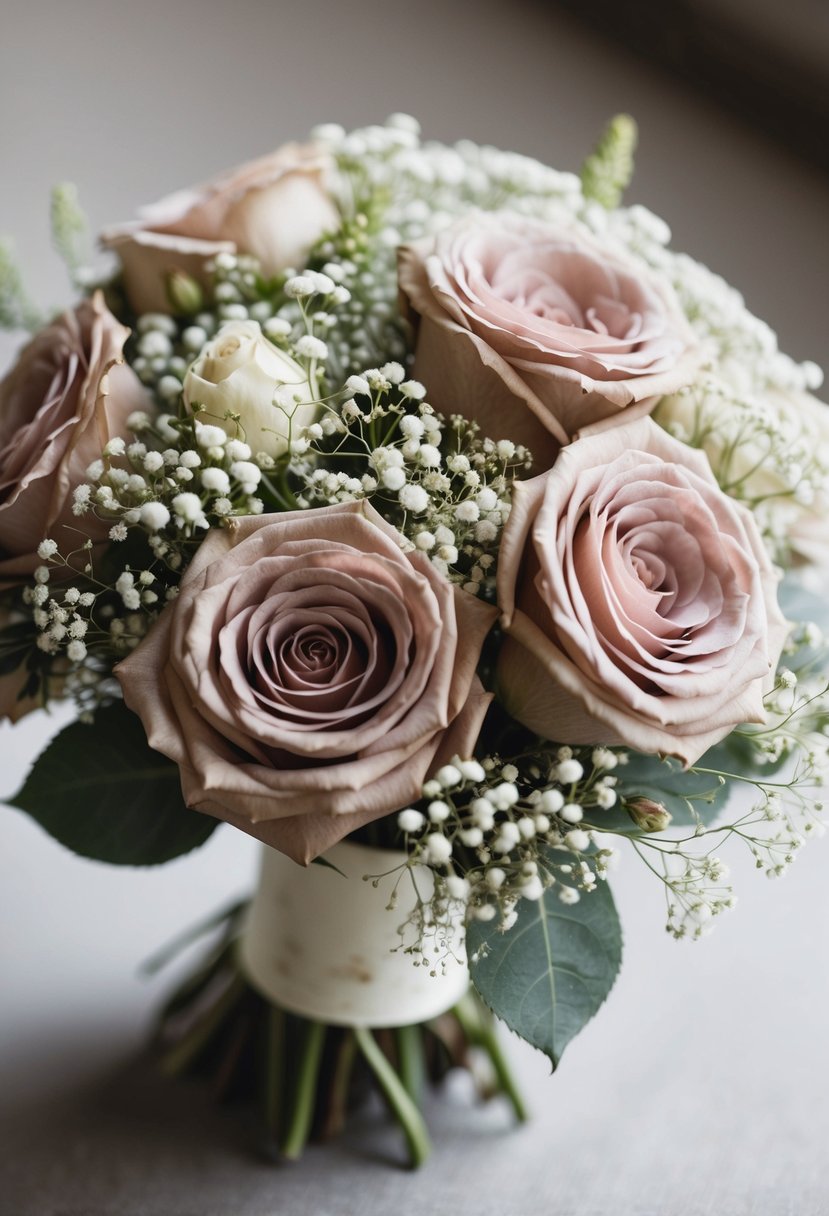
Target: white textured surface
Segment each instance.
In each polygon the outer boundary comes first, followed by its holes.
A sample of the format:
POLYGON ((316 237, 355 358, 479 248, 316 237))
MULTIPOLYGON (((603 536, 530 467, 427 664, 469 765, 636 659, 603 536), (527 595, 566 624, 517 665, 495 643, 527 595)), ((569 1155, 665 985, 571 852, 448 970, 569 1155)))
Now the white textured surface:
MULTIPOLYGON (((475 1216, 822 1216, 829 1208, 826 1009, 829 1005, 828 845, 811 845, 782 886, 737 867, 742 903, 704 944, 680 947, 662 932, 662 896, 629 857, 615 882, 627 943, 624 971, 609 1004, 569 1051, 556 1078, 528 1049, 509 1044, 530 1096, 535 1121, 514 1135, 500 1106, 473 1112, 462 1084, 431 1111, 436 1155, 422 1173, 408 1177, 382 1163, 400 1153, 397 1139, 373 1120, 338 1146, 314 1150, 295 1168, 274 1171, 252 1154, 246 1125, 211 1106, 206 1092, 156 1079, 138 1057, 151 1013, 167 983, 139 980, 137 965, 163 941, 254 881, 255 845, 224 827, 200 853, 151 874, 111 869, 71 857, 20 814, 0 815, 0 1216, 340 1216, 404 1211, 475 1216)), ((826 264, 829 187, 728 120, 531 4, 456 6, 444 2, 276 5, 265 0, 33 3, 9 13, 0 43, 0 231, 15 233, 41 302, 60 299, 56 264, 46 248, 47 189, 56 180, 74 178, 96 224, 127 218, 135 205, 272 146, 319 120, 370 121, 396 108, 417 112, 432 135, 490 140, 573 168, 606 116, 623 108, 637 114, 643 135, 634 195, 671 220, 677 242, 737 283, 794 355, 827 361, 826 264)), ((0 794, 13 792, 51 727, 42 716, 0 733, 0 794)))
MULTIPOLYGON (((399 872, 407 857, 406 852, 393 853, 342 840, 324 854, 330 865, 299 868, 291 859, 271 848, 261 845, 259 878, 240 941, 238 957, 245 974, 258 991, 284 1009, 330 1024, 373 1027, 400 1026, 426 1021, 452 1008, 469 988, 465 949, 461 941, 444 969, 433 976, 427 968, 413 966, 412 956, 399 947, 417 943, 417 931, 409 924, 402 939, 398 932, 417 907, 417 898, 428 898, 433 889, 433 873, 423 865, 414 872, 414 885, 399 872), (385 910, 394 896, 394 911, 385 910), (374 877, 372 883, 362 881, 366 875, 374 877)), ((454 925, 461 938, 462 918, 459 914, 454 925)))

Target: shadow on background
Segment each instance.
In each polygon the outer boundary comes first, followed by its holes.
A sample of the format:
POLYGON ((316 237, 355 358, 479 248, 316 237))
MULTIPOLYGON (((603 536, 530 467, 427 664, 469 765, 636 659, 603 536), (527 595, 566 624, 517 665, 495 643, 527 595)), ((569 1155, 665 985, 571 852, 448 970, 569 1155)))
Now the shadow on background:
POLYGON ((823 0, 671 0, 632 0, 622 5, 616 0, 553 0, 553 6, 568 11, 595 35, 628 49, 675 80, 682 80, 710 99, 719 103, 796 154, 829 171, 829 5, 823 0))

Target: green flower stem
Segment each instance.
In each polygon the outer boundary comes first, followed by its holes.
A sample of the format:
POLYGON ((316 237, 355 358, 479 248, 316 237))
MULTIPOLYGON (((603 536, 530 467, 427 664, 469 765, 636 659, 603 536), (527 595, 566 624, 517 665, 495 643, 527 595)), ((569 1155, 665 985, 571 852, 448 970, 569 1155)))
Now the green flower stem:
POLYGON ((214 1035, 223 1028, 232 1011, 247 991, 247 984, 244 978, 237 974, 216 1002, 185 1036, 170 1050, 162 1057, 161 1068, 166 1075, 175 1076, 185 1071, 202 1053, 210 1043, 214 1035))
POLYGON ((194 1001, 205 990, 212 979, 229 959, 232 953, 232 945, 227 945, 212 953, 206 964, 185 979, 173 992, 164 1004, 158 1014, 158 1023, 162 1027, 166 1020, 194 1001))
POLYGON ((529 1117, 528 1112, 511 1072, 498 1040, 495 1020, 490 1013, 468 994, 455 1006, 453 1010, 470 1042, 485 1051, 494 1069, 499 1086, 505 1097, 509 1100, 517 1120, 522 1123, 527 1121, 529 1117))
POLYGON ((320 1129, 321 1139, 330 1139, 337 1135, 344 1127, 347 1113, 350 1082, 357 1053, 357 1044, 353 1033, 350 1029, 346 1029, 336 1055, 330 1087, 326 1096, 322 1124, 320 1129))
POLYGON ((425 1162, 430 1154, 431 1148, 425 1124, 419 1111, 397 1073, 384 1054, 370 1030, 363 1027, 354 1028, 354 1034, 357 1045, 366 1062, 372 1071, 404 1133, 409 1151, 410 1166, 415 1169, 425 1162))
POLYGON ((281 1102, 284 1084, 285 1048, 285 1014, 279 1007, 270 1004, 267 1011, 267 1020, 264 1033, 266 1042, 265 1053, 263 1108, 265 1130, 268 1138, 268 1147, 272 1150, 278 1145, 280 1122, 281 1102))
POLYGON ((301 1156, 309 1136, 313 1118, 319 1073, 326 1032, 325 1024, 308 1020, 301 1026, 298 1067, 295 1083, 289 1096, 287 1121, 284 1136, 281 1143, 281 1155, 290 1160, 296 1160, 301 1156))
POLYGON ((217 912, 201 920, 178 935, 142 963, 140 967, 140 975, 152 976, 163 968, 189 946, 202 937, 224 925, 226 934, 232 931, 241 913, 247 906, 247 901, 236 901, 217 912))
POLYGON ((396 1027, 395 1036, 400 1078, 406 1091, 414 1103, 420 1108, 425 1082, 425 1059, 422 1027, 415 1025, 396 1027))

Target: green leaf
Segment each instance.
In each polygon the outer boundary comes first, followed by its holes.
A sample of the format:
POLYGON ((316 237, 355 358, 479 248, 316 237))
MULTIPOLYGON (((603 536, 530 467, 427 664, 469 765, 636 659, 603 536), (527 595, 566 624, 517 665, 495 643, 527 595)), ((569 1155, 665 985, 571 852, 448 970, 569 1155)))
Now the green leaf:
POLYGON ((116 864, 141 866, 161 864, 204 843, 218 824, 215 819, 184 807, 177 765, 148 746, 141 721, 120 701, 98 711, 93 724, 75 723, 61 731, 36 761, 23 786, 10 803, 32 816, 51 836, 81 856, 116 864))
MULTIPOLYGON (((620 799, 624 803, 640 796, 661 803, 671 813, 674 825, 694 825, 698 822, 711 823, 725 806, 730 793, 730 785, 712 774, 684 768, 679 760, 630 752, 628 763, 617 769, 620 799)), ((733 771, 738 759, 719 743, 699 760, 698 767, 733 771)), ((632 821, 621 811, 619 824, 613 823, 612 830, 639 831, 632 821), (628 827, 621 823, 622 817, 628 818, 628 827)), ((597 826, 611 826, 611 820, 590 812, 597 826)))
MULTIPOLYGON (((504 933, 496 922, 473 921, 467 930, 472 982, 485 1003, 520 1037, 546 1054, 556 1068, 567 1044, 597 1012, 610 991, 620 967, 622 947, 621 927, 608 884, 601 882, 593 892, 583 895, 576 905, 565 905, 558 897, 556 885, 546 891, 540 901, 519 900, 517 922, 504 933)), ((572 863, 572 854, 551 850, 549 859, 555 864, 572 863)))

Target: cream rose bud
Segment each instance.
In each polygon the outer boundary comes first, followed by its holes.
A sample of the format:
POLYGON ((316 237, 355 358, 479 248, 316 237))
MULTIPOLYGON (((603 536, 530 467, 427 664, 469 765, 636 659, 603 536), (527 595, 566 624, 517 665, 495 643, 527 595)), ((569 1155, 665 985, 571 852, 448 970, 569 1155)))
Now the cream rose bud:
POLYGON ((138 221, 111 228, 102 235, 102 244, 119 254, 129 301, 136 312, 168 311, 167 282, 172 272, 183 272, 206 285, 206 264, 220 252, 248 253, 259 259, 264 274, 270 277, 289 266, 304 266, 310 248, 326 230, 337 229, 340 218, 326 183, 333 169, 330 157, 317 145, 291 143, 264 157, 230 171, 211 183, 178 192, 142 210, 138 221))
POLYGON ((771 685, 787 631, 776 597, 777 578, 751 513, 721 491, 703 454, 666 435, 649 417, 623 426, 596 431, 564 448, 550 472, 515 486, 512 510, 504 532, 497 575, 498 595, 506 637, 499 656, 498 685, 507 709, 528 728, 549 739, 571 743, 625 744, 647 753, 670 753, 690 765, 741 722, 764 722, 764 694, 771 685))
POLYGON ((603 420, 623 422, 652 410, 659 397, 690 382, 700 361, 695 337, 670 284, 642 264, 607 247, 580 227, 563 228, 513 213, 470 214, 436 235, 400 250, 399 283, 416 328, 414 375, 426 384, 432 404, 477 420, 489 437, 527 444, 540 468, 550 464, 558 449, 580 430, 603 420))
POLYGON ((350 503, 319 509, 239 518, 235 529, 211 529, 185 572, 178 595, 135 651, 116 668, 127 704, 141 716, 151 745, 178 762, 186 805, 224 819, 304 863, 365 823, 411 805, 431 772, 443 773, 455 755, 471 755, 490 699, 475 675, 484 639, 495 620, 496 610, 444 580, 425 556, 400 550, 400 536, 367 503, 350 503))
POLYGON ((281 456, 287 449, 290 437, 295 437, 301 428, 313 422, 316 412, 314 395, 304 370, 297 362, 267 339, 255 320, 225 322, 214 339, 205 346, 186 374, 183 389, 184 402, 192 410, 197 404, 206 407, 204 416, 212 423, 217 423, 235 440, 241 426, 245 443, 255 452, 264 452, 273 457, 281 456), (274 400, 276 390, 287 386, 290 392, 280 394, 279 405, 274 400), (228 418, 227 414, 239 415, 239 426, 228 418), (299 398, 294 406, 285 403, 287 398, 299 398))

